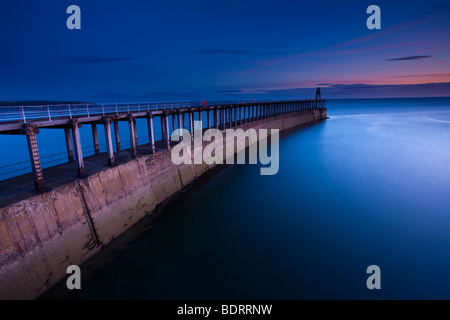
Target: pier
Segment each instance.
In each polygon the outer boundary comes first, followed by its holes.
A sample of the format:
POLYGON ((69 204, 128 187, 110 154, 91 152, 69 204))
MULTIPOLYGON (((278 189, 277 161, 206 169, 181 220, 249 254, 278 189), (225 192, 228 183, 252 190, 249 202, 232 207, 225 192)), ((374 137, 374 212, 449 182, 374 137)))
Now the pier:
POLYGON ((137 137, 137 128, 136 119, 145 118, 147 122, 149 153, 154 153, 159 149, 170 149, 170 131, 169 121, 172 125, 172 130, 183 128, 193 133, 195 113, 201 123, 205 114, 206 126, 202 129, 216 128, 221 130, 260 120, 303 111, 317 109, 325 110, 325 101, 320 99, 320 94, 313 100, 263 101, 234 101, 222 102, 216 101, 155 103, 111 104, 89 104, 25 106, 0 106, 0 134, 9 135, 24 135, 26 138, 35 188, 39 192, 45 192, 46 186, 36 136, 41 128, 50 129, 60 129, 61 134, 65 136, 68 162, 76 162, 78 177, 83 178, 86 174, 82 143, 80 136, 80 129, 84 124, 92 127, 92 141, 94 146, 95 154, 100 154, 99 142, 97 130, 103 125, 107 155, 107 162, 110 167, 115 165, 115 154, 113 146, 112 131, 114 132, 116 153, 122 151, 120 141, 118 121, 123 121, 128 123, 130 141, 131 147, 129 151, 132 157, 136 157, 139 144, 137 137), (157 143, 155 136, 154 121, 160 121, 162 140, 157 143))
MULTIPOLYGON (((325 103, 318 94, 314 100, 218 102, 201 101, 197 103, 117 104, 102 105, 96 104, 2 107, 0 114, 0 134, 25 135, 32 167, 32 174, 20 175, 0 182, 0 299, 32 299, 38 297, 66 276, 66 268, 70 265, 80 265, 144 217, 153 215, 157 207, 216 165, 207 163, 173 164, 171 154, 176 143, 170 140, 171 129, 183 128, 193 133, 195 117, 202 123, 201 129, 215 128, 222 130, 232 128, 255 131, 273 129, 282 131, 328 118, 325 103), (41 129, 57 129, 66 139, 66 162, 43 170, 36 137, 41 129), (95 155, 84 157, 80 129, 81 125, 89 125, 95 155), (126 121, 130 140, 130 148, 123 148, 119 136, 119 121, 126 121), (145 124, 149 143, 144 144, 137 139, 137 120, 141 118, 147 119, 140 124, 145 124), (106 152, 100 152, 98 130, 105 130, 106 152)), ((192 156, 208 147, 207 141, 192 150, 192 156)), ((224 140, 217 152, 225 157, 227 144, 224 140)), ((245 147, 251 146, 250 139, 243 137, 245 147)))

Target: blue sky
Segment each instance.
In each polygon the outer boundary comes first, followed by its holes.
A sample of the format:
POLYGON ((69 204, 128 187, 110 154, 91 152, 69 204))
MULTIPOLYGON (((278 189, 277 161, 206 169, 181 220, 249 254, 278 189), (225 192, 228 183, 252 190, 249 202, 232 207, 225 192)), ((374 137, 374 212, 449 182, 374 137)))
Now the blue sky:
POLYGON ((132 0, 86 1, 82 0, 60 1, 18 1, 0 2, 0 100, 76 100, 102 102, 121 102, 165 100, 301 98, 313 97, 316 85, 321 85, 324 98, 427 96, 450 96, 450 4, 446 1, 246 1, 221 0, 207 1, 142 1, 132 0), (366 27, 367 7, 376 3, 381 9, 381 30, 370 30, 366 27), (81 8, 81 30, 68 30, 66 8, 73 3, 81 8))

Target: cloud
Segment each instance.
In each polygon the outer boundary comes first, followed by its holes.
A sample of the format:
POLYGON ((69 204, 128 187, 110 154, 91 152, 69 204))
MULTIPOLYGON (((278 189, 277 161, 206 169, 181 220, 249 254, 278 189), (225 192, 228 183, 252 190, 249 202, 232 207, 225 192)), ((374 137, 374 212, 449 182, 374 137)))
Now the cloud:
POLYGON ((240 93, 244 92, 242 90, 228 89, 226 90, 219 90, 215 91, 215 93, 220 94, 233 94, 240 93))
POLYGON ((138 93, 104 90, 106 91, 98 91, 93 98, 98 101, 107 103, 114 102, 147 102, 170 101, 188 101, 194 99, 199 99, 202 97, 197 93, 193 92, 163 91, 154 91, 138 93))
POLYGON ((239 50, 219 49, 204 49, 202 50, 198 50, 197 53, 204 54, 218 54, 239 55, 246 55, 259 54, 270 55, 281 54, 285 54, 288 52, 278 51, 266 51, 246 50, 239 50))
MULTIPOLYGON (((394 85, 380 85, 358 84, 334 84, 321 89, 322 98, 326 99, 341 98, 388 98, 411 97, 450 97, 450 82, 442 82, 440 83, 428 83, 416 84, 394 85)), ((286 98, 309 97, 313 97, 314 88, 289 88, 287 89, 261 90, 259 92, 272 97, 270 98, 278 98, 282 99, 286 98)))
POLYGON ((415 56, 410 56, 397 58, 385 59, 387 61, 399 61, 416 60, 423 59, 433 57, 430 55, 419 55, 415 56))
POLYGON ((72 57, 65 57, 57 58, 53 59, 54 62, 60 64, 92 64, 105 63, 123 61, 129 61, 134 60, 133 58, 123 57, 114 57, 92 56, 74 56, 72 57))
POLYGON ((430 10, 433 13, 443 14, 442 13, 446 14, 450 13, 450 5, 448 4, 439 4, 441 5, 436 5, 429 7, 429 12, 430 10))

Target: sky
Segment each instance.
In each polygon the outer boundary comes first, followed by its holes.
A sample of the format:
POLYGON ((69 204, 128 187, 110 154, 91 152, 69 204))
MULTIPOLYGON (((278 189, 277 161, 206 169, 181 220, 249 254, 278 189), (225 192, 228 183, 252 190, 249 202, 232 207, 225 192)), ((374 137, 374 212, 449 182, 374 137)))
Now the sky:
POLYGON ((349 1, 321 0, 311 1, 187 0, 98 0, 94 1, 80 0, 28 0, 2 1, 0 3, 0 101, 37 100, 51 100, 103 102, 129 102, 198 100, 209 99, 216 100, 313 98, 317 86, 321 87, 323 98, 364 98, 450 96, 450 3, 446 1, 369 1, 361 0, 349 1), (65 23, 70 16, 66 11, 71 4, 81 8, 81 30, 69 30, 65 23), (381 29, 367 29, 366 22, 370 15, 366 13, 367 7, 374 4, 381 8, 381 29))

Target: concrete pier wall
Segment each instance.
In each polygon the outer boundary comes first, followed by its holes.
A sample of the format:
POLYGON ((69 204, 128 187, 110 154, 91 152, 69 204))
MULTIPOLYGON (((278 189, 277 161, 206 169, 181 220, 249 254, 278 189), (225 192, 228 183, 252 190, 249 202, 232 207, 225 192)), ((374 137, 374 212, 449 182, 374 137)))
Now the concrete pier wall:
MULTIPOLYGON (((66 276, 66 270, 69 265, 79 265, 100 250, 102 246, 108 243, 146 215, 151 214, 157 205, 208 170, 214 165, 174 165, 171 160, 170 150, 162 150, 152 154, 142 156, 124 164, 116 166, 33 197, 0 209, 0 299, 32 299, 37 297, 66 276)), ((243 129, 277 129, 281 131, 301 124, 326 118, 326 109, 319 110, 314 109, 256 121, 237 126, 243 129)))

